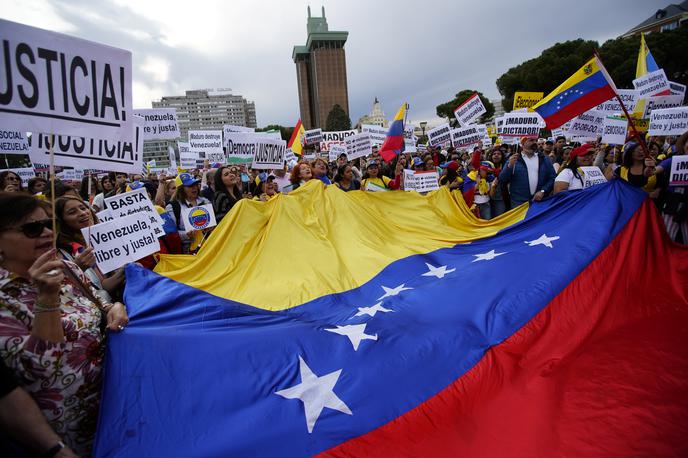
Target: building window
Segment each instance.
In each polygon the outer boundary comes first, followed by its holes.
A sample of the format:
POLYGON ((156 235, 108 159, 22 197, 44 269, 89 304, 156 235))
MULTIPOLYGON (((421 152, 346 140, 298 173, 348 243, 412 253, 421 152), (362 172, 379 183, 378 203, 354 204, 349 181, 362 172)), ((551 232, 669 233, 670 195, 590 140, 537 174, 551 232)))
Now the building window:
POLYGON ((668 31, 669 30, 673 30, 677 28, 678 28, 678 22, 676 21, 670 23, 662 25, 660 29, 660 32, 668 31))

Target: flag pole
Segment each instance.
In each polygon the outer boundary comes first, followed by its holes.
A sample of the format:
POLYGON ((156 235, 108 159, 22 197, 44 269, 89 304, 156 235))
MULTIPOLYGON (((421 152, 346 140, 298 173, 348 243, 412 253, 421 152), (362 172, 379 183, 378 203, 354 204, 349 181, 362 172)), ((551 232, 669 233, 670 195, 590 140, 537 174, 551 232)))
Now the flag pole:
POLYGON ((54 154, 53 145, 57 136, 53 134, 50 141, 49 146, 49 174, 51 190, 51 212, 53 239, 53 249, 56 250, 57 248, 57 233, 56 210, 55 182, 54 154))
MULTIPOLYGON (((650 157, 649 150, 644 140, 640 134, 637 130, 635 125, 625 105, 615 89, 614 94, 616 98, 619 102, 622 109, 628 121, 633 135, 636 139, 640 145, 644 153, 646 158, 650 157)), ((593 52, 596 58, 602 63, 602 60, 596 48, 593 52)), ((604 70, 606 74, 606 67, 604 70)))

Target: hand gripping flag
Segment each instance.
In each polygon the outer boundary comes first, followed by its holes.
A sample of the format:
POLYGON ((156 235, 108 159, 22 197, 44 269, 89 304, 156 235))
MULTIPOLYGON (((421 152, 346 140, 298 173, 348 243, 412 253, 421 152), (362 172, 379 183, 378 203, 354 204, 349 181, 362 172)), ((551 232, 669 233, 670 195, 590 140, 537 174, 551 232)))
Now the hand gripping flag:
POLYGON ((390 126, 385 140, 380 148, 379 153, 387 163, 404 151, 405 142, 404 141, 404 125, 407 108, 407 104, 403 104, 400 108, 390 126))
POLYGON ((291 137, 288 143, 287 147, 291 149, 294 154, 300 156, 302 155, 303 147, 303 140, 305 136, 305 130, 302 124, 301 118, 299 119, 294 129, 291 137))
POLYGON ((541 115, 545 122, 548 129, 557 128, 582 113, 613 97, 616 92, 616 88, 611 78, 602 64, 598 57, 594 57, 562 84, 531 108, 541 115))
POLYGON ((126 301, 131 322, 123 332, 109 334, 95 456, 422 456, 686 456, 688 413, 688 250, 670 242, 647 194, 619 180, 577 192, 568 192, 488 221, 473 219, 458 193, 451 194, 445 187, 426 196, 404 193, 344 193, 313 180, 292 193, 265 203, 241 200, 222 221, 197 256, 163 257, 159 274, 133 266, 127 269, 126 301), (350 218, 354 215, 384 215, 385 224, 370 224, 370 218, 350 218), (285 251, 286 242, 304 249, 285 251))

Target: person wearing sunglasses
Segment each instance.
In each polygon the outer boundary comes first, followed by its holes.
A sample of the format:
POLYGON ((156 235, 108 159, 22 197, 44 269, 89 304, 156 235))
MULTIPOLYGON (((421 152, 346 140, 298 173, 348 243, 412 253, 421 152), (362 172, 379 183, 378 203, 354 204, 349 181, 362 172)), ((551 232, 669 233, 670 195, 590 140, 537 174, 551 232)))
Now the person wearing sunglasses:
POLYGON ((24 191, 21 179, 17 173, 8 170, 0 172, 0 191, 11 192, 15 192, 24 191))
POLYGON ((46 210, 47 204, 27 194, 15 193, 0 193, 0 356, 22 385, 39 403, 43 414, 62 440, 80 456, 89 456, 97 421, 105 336, 101 325, 112 331, 122 331, 128 322, 126 311, 122 303, 102 304, 87 278, 75 264, 58 258, 53 247, 52 223, 46 210))

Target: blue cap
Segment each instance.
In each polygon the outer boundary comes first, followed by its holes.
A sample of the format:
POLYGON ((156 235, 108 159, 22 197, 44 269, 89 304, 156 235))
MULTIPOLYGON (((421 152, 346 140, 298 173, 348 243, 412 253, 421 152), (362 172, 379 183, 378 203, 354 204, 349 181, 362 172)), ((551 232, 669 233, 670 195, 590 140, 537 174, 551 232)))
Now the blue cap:
POLYGON ((423 163, 422 159, 418 157, 414 157, 413 160, 413 165, 416 166, 422 165, 423 163))
POLYGON ((201 181, 199 180, 194 178, 190 173, 184 172, 185 173, 181 173, 176 177, 175 184, 178 186, 192 186, 199 183, 201 181))
POLYGON ((375 166, 379 166, 379 163, 375 160, 373 160, 367 163, 367 168, 370 167, 375 166))

